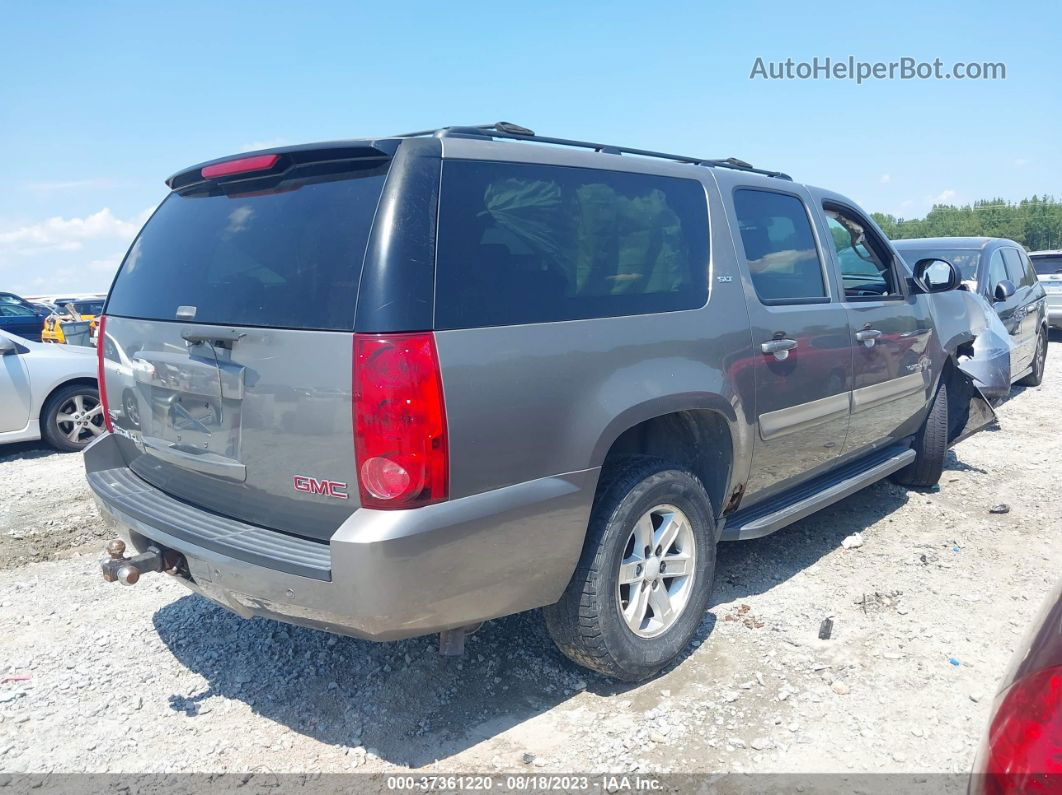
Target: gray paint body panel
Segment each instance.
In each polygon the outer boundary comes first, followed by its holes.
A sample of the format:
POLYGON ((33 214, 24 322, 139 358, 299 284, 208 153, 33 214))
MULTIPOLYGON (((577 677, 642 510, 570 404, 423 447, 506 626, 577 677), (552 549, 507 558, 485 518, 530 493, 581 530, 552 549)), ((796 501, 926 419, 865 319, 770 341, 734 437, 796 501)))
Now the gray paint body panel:
MULTIPOLYGON (((658 314, 435 332, 448 419, 450 501, 401 512, 358 508, 351 422, 351 333, 252 329, 214 362, 179 337, 188 324, 109 318, 107 329, 121 351, 107 369, 108 394, 122 433, 100 438, 85 454, 90 473, 127 465, 151 488, 244 522, 326 541, 332 581, 297 576, 279 566, 251 562, 237 549, 209 548, 101 498, 104 513, 138 550, 157 542, 186 554, 194 589, 245 616, 260 615, 380 640, 438 631, 551 603, 560 597, 579 559, 601 466, 616 438, 642 421, 695 408, 716 413, 730 430, 733 459, 724 494, 743 494, 741 507, 754 506, 883 447, 901 445, 921 422, 949 352, 933 328, 933 296, 911 295, 876 306, 847 304, 826 240, 820 201, 845 197, 751 173, 555 147, 454 137, 440 141, 442 157, 549 164, 657 174, 696 180, 705 190, 709 219, 709 293, 702 308, 658 314), (796 193, 809 208, 830 295, 826 304, 765 307, 756 300, 733 215, 732 190, 737 186, 796 193), (157 402, 137 404, 150 412, 181 390, 228 409, 204 434, 189 425, 202 454, 175 437, 172 423, 148 433, 124 414, 121 397, 128 390, 157 402), (875 366, 859 361, 853 331, 864 317, 886 324, 896 343, 879 347, 875 366), (801 335, 802 347, 790 362, 804 368, 795 380, 759 348, 779 330, 801 335), (295 492, 290 483, 295 474, 348 482, 349 501, 295 492), (169 383, 136 359, 141 350, 173 356, 169 383), (876 419, 854 435, 850 424, 877 412, 876 419), (196 375, 204 368, 220 373, 217 387, 196 375), (860 379, 876 367, 887 377, 860 379)), ((369 281, 402 271, 398 247, 376 228, 368 259, 389 251, 387 267, 365 263, 367 306, 375 319, 362 330, 379 331, 404 313, 389 313, 391 285, 369 281)), ((406 206, 416 224, 419 253, 430 243, 430 206, 406 206)), ((832 492, 760 523, 772 530, 822 503, 832 492)), ((415 171, 422 183, 432 171, 430 147, 419 146, 415 171)), ((870 473, 878 478, 902 463, 899 458, 870 473)), ((419 258, 412 274, 428 272, 419 258)))

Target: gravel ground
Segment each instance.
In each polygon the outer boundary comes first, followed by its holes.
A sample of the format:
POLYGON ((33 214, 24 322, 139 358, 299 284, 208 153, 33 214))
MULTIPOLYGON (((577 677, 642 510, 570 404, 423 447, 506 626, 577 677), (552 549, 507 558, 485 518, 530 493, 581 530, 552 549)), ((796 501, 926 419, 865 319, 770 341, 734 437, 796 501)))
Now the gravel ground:
POLYGON ((913 492, 882 482, 767 539, 723 545, 712 606, 684 660, 651 682, 622 687, 572 666, 552 648, 536 613, 491 622, 469 639, 463 659, 440 658, 430 638, 378 645, 259 620, 243 621, 158 575, 132 588, 104 584, 97 573, 98 526, 74 457, 35 447, 8 448, 0 462, 0 768, 7 772, 78 771, 395 771, 627 771, 962 772, 969 768, 999 676, 1062 564, 1058 475, 1062 438, 1050 432, 1062 411, 1062 343, 1052 342, 1047 379, 1041 388, 1020 390, 999 410, 1002 430, 977 434, 951 452, 939 492, 913 492), (834 619, 832 639, 818 640, 820 621, 834 619), (847 549, 841 542, 856 532, 862 543, 847 549), (1004 501, 1009 513, 988 512, 1004 501))

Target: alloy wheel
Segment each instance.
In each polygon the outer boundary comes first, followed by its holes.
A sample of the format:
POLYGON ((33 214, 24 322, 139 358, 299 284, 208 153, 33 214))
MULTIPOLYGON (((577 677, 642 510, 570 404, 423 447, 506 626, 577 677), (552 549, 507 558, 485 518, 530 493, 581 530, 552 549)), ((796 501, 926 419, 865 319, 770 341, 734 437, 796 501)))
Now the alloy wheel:
POLYGON ((70 397, 60 406, 55 418, 55 422, 61 434, 71 443, 82 444, 103 433, 104 423, 102 405, 96 396, 85 394, 78 394, 70 397))
POLYGON ((621 615, 630 630, 639 637, 650 638, 663 634, 676 623, 689 602, 694 582, 696 558, 696 542, 692 526, 684 513, 673 505, 661 504, 647 511, 635 524, 625 546, 617 583, 617 601, 621 615))

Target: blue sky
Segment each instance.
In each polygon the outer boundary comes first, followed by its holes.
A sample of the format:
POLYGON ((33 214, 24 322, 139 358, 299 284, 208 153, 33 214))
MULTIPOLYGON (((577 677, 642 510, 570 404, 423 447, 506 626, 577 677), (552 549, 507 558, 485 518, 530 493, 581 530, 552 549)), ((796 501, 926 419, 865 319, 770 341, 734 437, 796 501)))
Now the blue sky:
POLYGON ((179 3, 166 10, 144 3, 7 5, 0 30, 0 153, 0 288, 28 294, 104 290, 142 219, 165 195, 164 178, 181 167, 222 155, 275 144, 384 134, 451 124, 511 120, 548 134, 716 157, 734 156, 849 195, 870 210, 919 217, 936 201, 959 203, 996 196, 1014 200, 1035 193, 1062 196, 1060 9, 1056 3, 864 4, 573 2, 539 0, 534 3, 179 3), (997 61, 1006 63, 1007 80, 750 81, 754 60, 848 58, 865 61, 997 61))

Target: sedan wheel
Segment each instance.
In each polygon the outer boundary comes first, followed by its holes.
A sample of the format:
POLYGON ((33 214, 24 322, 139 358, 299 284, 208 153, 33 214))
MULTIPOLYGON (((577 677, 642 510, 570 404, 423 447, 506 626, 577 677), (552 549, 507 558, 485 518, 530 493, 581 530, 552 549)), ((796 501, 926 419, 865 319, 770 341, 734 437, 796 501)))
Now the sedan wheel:
POLYGON ((56 415, 55 421, 61 434, 69 441, 74 444, 85 443, 96 436, 100 435, 104 430, 102 406, 98 398, 90 395, 79 394, 72 397, 62 405, 56 415))
POLYGON ((105 425, 102 405, 95 387, 82 384, 72 384, 60 389, 49 398, 42 412, 42 435, 52 446, 65 451, 77 451, 82 449, 105 431, 105 425))

